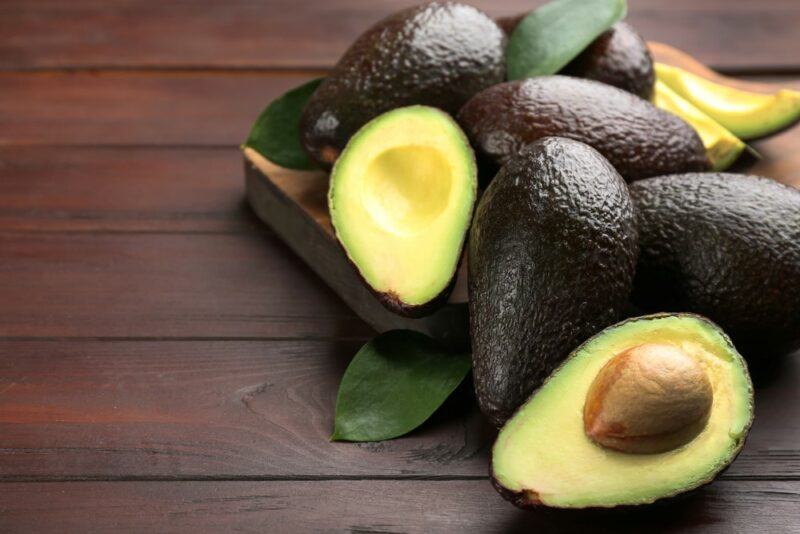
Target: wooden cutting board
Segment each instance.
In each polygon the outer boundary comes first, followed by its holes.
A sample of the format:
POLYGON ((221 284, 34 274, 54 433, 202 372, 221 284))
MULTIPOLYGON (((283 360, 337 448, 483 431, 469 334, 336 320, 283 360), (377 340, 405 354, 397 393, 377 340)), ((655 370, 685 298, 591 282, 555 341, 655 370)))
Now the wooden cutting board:
MULTIPOLYGON (((267 224, 353 309, 355 313, 379 332, 400 328, 417 330, 439 339, 454 347, 466 347, 468 331, 466 260, 462 258, 454 290, 448 302, 432 315, 417 319, 404 318, 386 310, 365 286, 334 237, 327 206, 328 174, 318 171, 295 171, 276 166, 251 149, 244 149, 247 199, 255 213, 267 224)), ((649 46, 656 61, 675 65, 716 81, 751 91, 768 92, 776 90, 769 85, 744 82, 721 76, 682 52, 668 45, 652 42, 649 46)))

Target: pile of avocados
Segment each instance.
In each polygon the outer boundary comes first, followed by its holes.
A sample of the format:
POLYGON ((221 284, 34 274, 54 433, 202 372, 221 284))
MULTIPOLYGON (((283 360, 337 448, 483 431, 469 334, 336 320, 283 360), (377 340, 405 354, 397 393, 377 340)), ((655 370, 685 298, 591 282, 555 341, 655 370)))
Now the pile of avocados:
POLYGON ((645 42, 630 25, 617 21, 557 73, 508 81, 504 51, 527 14, 496 21, 470 5, 438 1, 406 9, 379 22, 359 37, 310 97, 300 120, 300 140, 311 159, 330 171, 329 208, 336 237, 364 282, 390 311, 413 318, 429 314, 448 299, 462 255, 468 260, 469 311, 474 386, 481 411, 500 431, 491 453, 491 480, 501 495, 520 507, 603 508, 654 503, 709 483, 734 460, 744 443, 753 415, 753 392, 746 361, 752 366, 800 346, 800 191, 765 178, 720 172, 748 150, 744 142, 786 129, 800 119, 800 95, 789 90, 770 95, 742 92, 667 65, 654 64, 645 42))

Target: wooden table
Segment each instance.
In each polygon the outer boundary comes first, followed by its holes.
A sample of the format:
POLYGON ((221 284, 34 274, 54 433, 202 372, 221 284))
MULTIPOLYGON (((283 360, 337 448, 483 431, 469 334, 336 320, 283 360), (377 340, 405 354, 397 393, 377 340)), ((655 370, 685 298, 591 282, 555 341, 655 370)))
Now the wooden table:
MULTIPOLYGON (((328 68, 358 32, 409 0, 136 1, 126 0, 3 0, 0 9, 0 531, 326 531, 379 532, 607 531, 800 532, 800 355, 790 356, 757 374, 757 421, 742 456, 715 484, 684 500, 635 513, 598 515, 525 513, 504 502, 487 483, 487 450, 494 433, 475 410, 467 388, 425 427, 405 438, 378 444, 329 443, 337 384, 352 354, 373 333, 244 206, 240 144, 259 111, 273 97, 328 68)), ((800 87, 800 3, 793 0, 631 0, 630 20, 649 39, 673 43, 724 72, 800 87)), ((800 185, 800 128, 757 146, 768 157, 755 170, 800 185)), ((537 2, 481 0, 475 3, 495 16, 520 12, 537 2)))

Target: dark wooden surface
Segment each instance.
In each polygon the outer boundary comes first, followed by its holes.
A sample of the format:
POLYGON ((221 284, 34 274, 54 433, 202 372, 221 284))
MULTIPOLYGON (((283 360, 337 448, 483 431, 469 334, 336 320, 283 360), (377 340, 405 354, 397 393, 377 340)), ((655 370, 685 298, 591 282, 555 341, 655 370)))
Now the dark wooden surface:
MULTIPOLYGON (((519 512, 499 498, 486 480, 487 450, 494 434, 474 410, 468 386, 420 431, 389 443, 354 445, 328 442, 336 387, 348 360, 371 332, 244 204, 241 157, 237 146, 268 99, 327 68, 366 25, 407 2, 354 0, 193 2, 9 0, 0 3, 0 531, 258 531, 448 532, 593 531, 800 532, 800 356, 790 356, 757 374, 757 420, 744 452, 720 481, 682 501, 635 513, 592 516, 519 512)), ((669 42, 728 72, 800 87, 800 4, 794 1, 631 0, 631 19, 648 38, 669 42)), ((795 130, 757 145, 767 157, 755 170, 789 183, 800 184, 800 132, 795 130)), ((511 14, 537 2, 477 2, 494 14, 511 14)))

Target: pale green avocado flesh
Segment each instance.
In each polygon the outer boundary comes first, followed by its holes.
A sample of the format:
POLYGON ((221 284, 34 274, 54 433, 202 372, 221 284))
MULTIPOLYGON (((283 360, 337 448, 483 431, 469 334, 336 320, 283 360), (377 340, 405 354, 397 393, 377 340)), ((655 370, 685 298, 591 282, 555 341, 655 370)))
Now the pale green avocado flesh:
POLYGON ((800 120, 800 91, 783 89, 771 94, 755 93, 720 84, 676 67, 656 62, 655 67, 657 79, 669 86, 672 90, 739 138, 745 140, 757 139, 785 129, 800 120))
POLYGON ((473 152, 464 134, 452 118, 441 110, 425 106, 410 106, 389 111, 368 123, 352 137, 337 161, 331 175, 328 202, 334 229, 349 258, 366 282, 388 307, 412 308, 422 306, 440 296, 450 285, 456 271, 471 218, 477 190, 477 169, 473 152))
POLYGON ((698 316, 687 314, 666 314, 631 319, 608 328, 579 347, 529 399, 503 427, 493 447, 491 471, 495 482, 505 496, 521 506, 544 506, 564 508, 609 507, 646 504, 696 488, 710 481, 731 463, 742 447, 753 416, 753 392, 746 365, 727 337, 716 325, 698 316), (600 370, 610 359, 628 349, 647 343, 672 344, 691 356, 706 370, 713 389, 713 402, 706 426, 693 440, 673 450, 655 454, 634 454, 608 449, 590 440, 584 432, 583 412, 587 391, 600 370))

